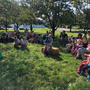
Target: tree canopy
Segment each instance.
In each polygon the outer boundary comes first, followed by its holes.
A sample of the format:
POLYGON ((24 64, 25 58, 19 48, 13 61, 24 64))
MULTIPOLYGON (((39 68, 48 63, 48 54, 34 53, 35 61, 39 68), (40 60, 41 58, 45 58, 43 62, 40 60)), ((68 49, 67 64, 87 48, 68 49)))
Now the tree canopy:
MULTIPOLYGON (((89 25, 89 20, 90 22, 89 17, 90 19, 89 14, 89 9, 86 9, 86 5, 90 4, 90 0, 20 0, 20 2, 18 2, 15 0, 0 0, 0 25, 4 25, 6 27, 6 31, 8 25, 14 23, 12 24, 16 23, 17 25, 17 29, 18 27, 18 25, 25 24, 31 25, 32 26, 32 24, 42 24, 51 29, 51 30, 53 34, 54 37, 55 31, 60 25, 69 25, 71 29, 72 25, 78 24, 79 26, 81 22, 82 26, 83 24, 86 25, 86 24, 89 25), (82 17, 79 16, 81 15, 82 17), (75 9, 77 10, 74 10, 75 9)), ((32 27, 30 28, 32 29, 32 27)))

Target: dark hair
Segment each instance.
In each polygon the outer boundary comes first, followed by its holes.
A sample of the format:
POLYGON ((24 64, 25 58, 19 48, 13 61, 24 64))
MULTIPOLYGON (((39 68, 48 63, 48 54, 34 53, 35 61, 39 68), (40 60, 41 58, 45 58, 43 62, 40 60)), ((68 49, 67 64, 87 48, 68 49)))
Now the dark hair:
POLYGON ((62 31, 65 33, 65 30, 62 31))
POLYGON ((90 33, 90 31, 87 32, 90 33))

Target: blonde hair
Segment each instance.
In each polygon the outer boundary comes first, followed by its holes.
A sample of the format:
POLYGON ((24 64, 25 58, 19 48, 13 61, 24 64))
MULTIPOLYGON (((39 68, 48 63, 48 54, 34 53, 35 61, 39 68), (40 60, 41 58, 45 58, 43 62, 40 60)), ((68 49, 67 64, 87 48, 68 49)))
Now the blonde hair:
POLYGON ((52 34, 49 34, 49 37, 52 37, 52 34))
POLYGON ((82 40, 81 39, 77 39, 77 42, 82 42, 82 40))

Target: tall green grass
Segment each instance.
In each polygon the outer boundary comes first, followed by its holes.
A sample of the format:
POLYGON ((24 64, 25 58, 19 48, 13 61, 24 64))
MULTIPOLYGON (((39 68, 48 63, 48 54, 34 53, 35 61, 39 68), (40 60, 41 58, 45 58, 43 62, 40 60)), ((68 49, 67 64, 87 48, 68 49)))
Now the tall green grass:
MULTIPOLYGON (((44 45, 36 44, 30 44, 29 42, 28 49, 29 50, 22 50, 20 49, 18 50, 14 48, 14 43, 2 44, 0 42, 0 52, 2 53, 3 57, 4 58, 0 60, 0 89, 3 90, 89 90, 90 88, 89 82, 86 81, 86 78, 82 77, 81 77, 74 71, 77 70, 77 69, 81 61, 80 60, 76 60, 71 54, 67 53, 65 53, 65 47, 61 45, 60 44, 57 37, 59 36, 60 31, 56 31, 56 37, 54 41, 53 46, 57 47, 61 50, 60 51, 58 56, 49 56, 51 55, 46 56, 40 52, 40 50, 43 46, 44 45)), ((44 34, 48 29, 43 30, 41 29, 34 29, 35 33, 39 33, 44 34)), ((76 36, 78 34, 76 33, 72 33, 76 36)), ((72 34, 68 32, 69 35, 73 35, 72 34)), ((23 35, 23 31, 21 31, 23 35)), ((1 30, 0 33, 2 32, 1 30)))

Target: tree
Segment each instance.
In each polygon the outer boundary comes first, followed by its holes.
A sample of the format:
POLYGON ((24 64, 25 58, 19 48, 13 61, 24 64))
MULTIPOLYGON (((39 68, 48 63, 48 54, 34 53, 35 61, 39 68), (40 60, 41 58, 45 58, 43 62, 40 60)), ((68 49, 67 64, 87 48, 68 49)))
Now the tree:
POLYGON ((64 19, 64 24, 69 26, 70 30, 71 33, 72 26, 76 24, 76 15, 75 15, 73 10, 68 10, 64 15, 63 21, 64 19))
POLYGON ((22 23, 23 24, 30 25, 31 32, 33 30, 32 25, 32 24, 36 24, 37 23, 36 20, 35 12, 30 6, 26 5, 26 2, 22 2, 21 5, 21 9, 22 7, 21 11, 20 20, 22 23))
POLYGON ((85 19, 86 29, 88 30, 90 27, 90 9, 88 8, 86 9, 84 9, 85 19))
POLYGON ((90 3, 90 0, 70 0, 70 1, 74 8, 76 8, 76 11, 79 13, 81 13, 85 7, 86 6, 88 6, 86 5, 90 3))
POLYGON ((19 26, 22 22, 21 23, 21 19, 20 16, 21 18, 21 14, 22 10, 21 7, 18 2, 15 1, 17 0, 11 0, 12 8, 11 6, 11 11, 12 23, 17 25, 17 31, 19 27, 19 26))
POLYGON ((0 1, 0 13, 1 11, 0 16, 0 21, 1 23, 0 24, 5 26, 6 30, 7 33, 7 28, 9 24, 10 24, 12 20, 11 19, 11 12, 10 14, 11 8, 11 2, 8 0, 4 0, 0 1))
POLYGON ((81 30, 83 27, 85 32, 85 29, 89 26, 89 22, 88 24, 86 19, 87 15, 85 12, 86 8, 90 3, 90 0, 70 0, 73 6, 76 10, 75 12, 76 14, 76 24, 80 26, 81 30))
MULTIPOLYGON (((65 17, 63 17, 64 15, 64 13, 67 13, 65 12, 70 10, 70 5, 68 4, 68 0, 33 0, 33 1, 32 5, 34 9, 37 13, 37 16, 41 21, 44 25, 50 28, 51 28, 53 36, 54 36, 55 32, 56 29, 57 31, 58 26, 63 23, 63 19, 61 19, 65 17)), ((29 1, 31 0, 27 0, 29 1)))
POLYGON ((76 26, 77 24, 80 28, 81 29, 85 28, 85 14, 83 13, 79 13, 81 14, 77 14, 76 17, 76 26))

